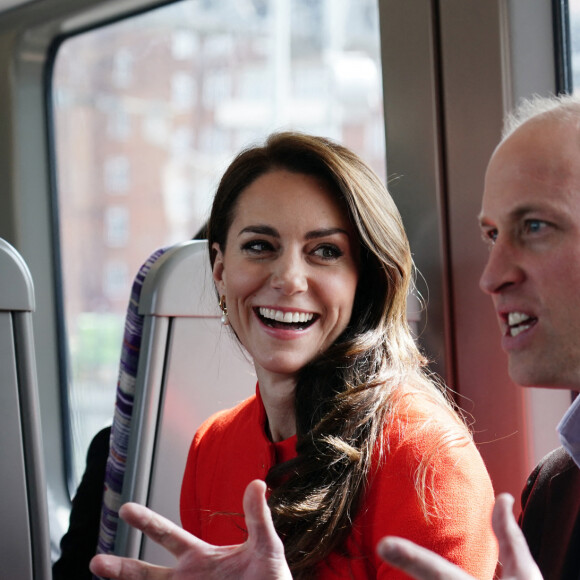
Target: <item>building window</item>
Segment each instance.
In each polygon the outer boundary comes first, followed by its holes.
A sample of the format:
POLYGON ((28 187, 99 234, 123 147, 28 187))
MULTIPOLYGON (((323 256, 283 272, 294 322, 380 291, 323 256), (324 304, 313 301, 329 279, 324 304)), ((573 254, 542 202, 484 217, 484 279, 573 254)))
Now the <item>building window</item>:
POLYGON ((104 219, 104 231, 105 243, 110 247, 125 247, 129 240, 129 223, 130 215, 127 208, 118 206, 109 206, 105 208, 104 219))
POLYGON ((129 50, 125 48, 121 48, 114 54, 112 72, 113 83, 119 88, 126 88, 131 85, 133 78, 133 70, 134 60, 129 50))
POLYGON ((124 194, 129 190, 130 184, 130 166, 128 158, 125 156, 115 156, 106 160, 104 170, 105 187, 107 192, 114 194, 124 194))
POLYGON ((191 75, 183 72, 175 72, 171 78, 171 101, 174 107, 179 110, 187 110, 193 107, 196 101, 196 85, 194 80, 191 75))
POLYGON ((105 295, 112 300, 118 300, 126 297, 129 280, 129 273, 127 264, 122 261, 112 260, 105 263, 103 282, 103 287, 105 295))
POLYGON ((131 116, 123 106, 117 106, 108 113, 107 124, 107 132, 111 139, 123 142, 129 139, 131 132, 131 116))

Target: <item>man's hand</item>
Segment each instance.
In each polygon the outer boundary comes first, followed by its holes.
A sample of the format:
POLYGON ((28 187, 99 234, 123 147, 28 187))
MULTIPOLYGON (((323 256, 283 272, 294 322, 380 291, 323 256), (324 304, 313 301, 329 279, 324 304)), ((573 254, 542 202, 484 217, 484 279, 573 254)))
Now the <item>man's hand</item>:
POLYGON ((266 487, 263 481, 255 480, 248 485, 244 494, 243 503, 248 539, 244 544, 233 546, 214 546, 202 541, 166 519, 145 507, 135 504, 125 504, 120 511, 121 517, 129 524, 145 533, 150 539, 163 546, 177 558, 176 566, 172 568, 156 566, 137 560, 107 555, 98 555, 91 560, 90 569, 96 575, 114 580, 207 580, 229 578, 240 580, 291 580, 292 576, 285 560, 283 545, 275 530, 265 498, 266 487))
MULTIPOLYGON (((542 580, 541 574, 530 553, 525 539, 513 515, 512 509, 514 500, 510 494, 502 494, 497 497, 493 512, 492 521, 493 528, 499 542, 499 559, 502 565, 501 580, 542 580)), ((387 562, 405 572, 417 580, 474 580, 470 575, 438 555, 407 540, 393 537, 385 537, 379 543, 377 549, 379 556, 387 562)))

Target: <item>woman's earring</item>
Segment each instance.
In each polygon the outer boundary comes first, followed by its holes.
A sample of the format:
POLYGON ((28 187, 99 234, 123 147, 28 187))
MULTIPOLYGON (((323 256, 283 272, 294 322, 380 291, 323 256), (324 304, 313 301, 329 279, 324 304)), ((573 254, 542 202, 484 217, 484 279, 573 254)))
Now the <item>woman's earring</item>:
POLYGON ((221 296, 219 300, 219 308, 221 309, 222 313, 221 319, 221 323, 225 326, 229 325, 229 322, 225 296, 221 296))

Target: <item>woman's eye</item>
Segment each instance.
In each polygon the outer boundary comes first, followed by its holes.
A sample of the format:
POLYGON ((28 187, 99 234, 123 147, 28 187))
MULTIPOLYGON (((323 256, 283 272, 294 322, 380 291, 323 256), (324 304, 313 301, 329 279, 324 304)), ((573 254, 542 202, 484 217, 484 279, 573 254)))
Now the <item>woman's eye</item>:
POLYGON ((250 253, 257 254, 273 251, 274 249, 271 243, 264 240, 252 240, 247 242, 242 245, 242 250, 250 253))
POLYGON ((315 249, 313 253, 320 258, 327 260, 332 260, 338 258, 344 254, 337 246, 333 245, 329 245, 325 244, 320 246, 315 249))

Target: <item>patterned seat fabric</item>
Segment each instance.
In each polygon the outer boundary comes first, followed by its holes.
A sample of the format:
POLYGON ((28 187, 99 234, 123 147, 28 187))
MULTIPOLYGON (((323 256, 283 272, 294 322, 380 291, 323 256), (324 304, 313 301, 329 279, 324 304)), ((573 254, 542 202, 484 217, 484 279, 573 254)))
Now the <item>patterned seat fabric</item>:
POLYGON ((150 269, 160 256, 164 254, 167 248, 161 248, 153 253, 141 267, 134 280, 126 316, 114 414, 110 442, 110 449, 106 469, 102 510, 101 517, 97 553, 113 553, 121 503, 121 495, 126 465, 129 437, 135 392, 135 387, 141 343, 144 317, 139 314, 139 302, 143 283, 150 269))

